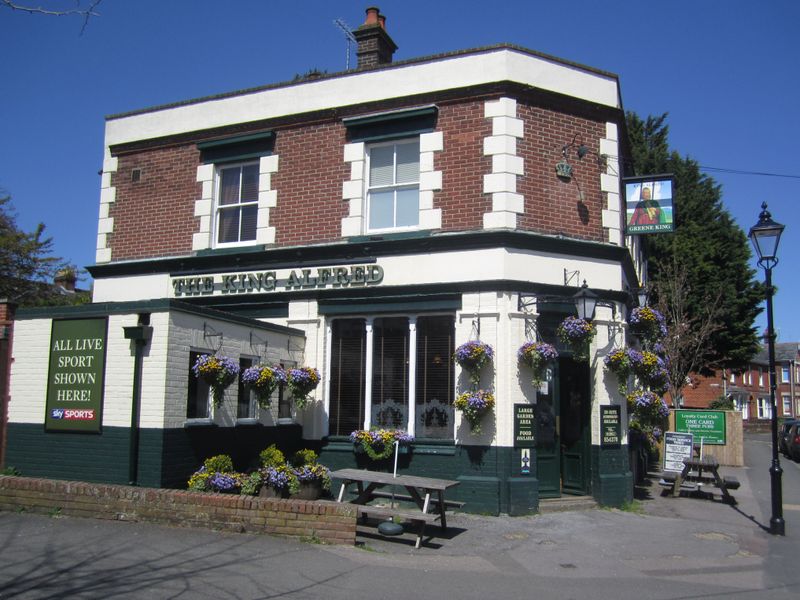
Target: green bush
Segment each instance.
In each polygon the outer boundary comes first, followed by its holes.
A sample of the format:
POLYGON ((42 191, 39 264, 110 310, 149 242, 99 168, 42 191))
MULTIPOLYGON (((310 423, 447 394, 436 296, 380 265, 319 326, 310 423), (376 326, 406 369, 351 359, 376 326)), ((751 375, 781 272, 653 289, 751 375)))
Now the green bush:
POLYGON ((223 473, 234 472, 233 462, 229 455, 220 454, 206 459, 203 464, 206 470, 210 473, 218 472, 223 473))
POLYGON ((302 449, 295 453, 292 459, 292 465, 297 468, 307 465, 314 465, 317 463, 318 457, 317 453, 310 449, 302 449))
POLYGON ((262 451, 259 455, 261 466, 265 468, 276 468, 286 463, 284 454, 273 444, 267 448, 262 451))
POLYGON ((721 395, 710 402, 709 408, 713 410, 734 410, 734 405, 733 398, 721 395))

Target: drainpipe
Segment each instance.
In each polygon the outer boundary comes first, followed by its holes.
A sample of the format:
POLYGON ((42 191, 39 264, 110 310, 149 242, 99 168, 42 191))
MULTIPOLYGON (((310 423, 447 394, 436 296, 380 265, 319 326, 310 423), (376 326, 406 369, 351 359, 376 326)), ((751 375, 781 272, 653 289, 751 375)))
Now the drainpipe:
POLYGON ((138 485, 139 424, 141 396, 142 367, 145 347, 152 336, 153 327, 149 326, 150 313, 139 314, 139 325, 123 327, 125 338, 133 341, 135 345, 135 354, 130 433, 129 462, 129 485, 134 486, 138 485))

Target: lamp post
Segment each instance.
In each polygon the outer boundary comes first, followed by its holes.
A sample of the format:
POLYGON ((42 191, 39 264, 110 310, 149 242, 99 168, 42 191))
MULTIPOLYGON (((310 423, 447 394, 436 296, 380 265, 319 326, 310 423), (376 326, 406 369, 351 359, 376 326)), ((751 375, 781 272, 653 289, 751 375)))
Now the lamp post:
POLYGON ((749 229, 749 237, 758 256, 758 264, 765 272, 766 301, 767 309, 767 330, 770 388, 771 430, 772 442, 772 463, 770 469, 772 513, 770 521, 770 533, 774 535, 785 535, 785 525, 782 509, 782 469, 780 465, 777 441, 777 414, 775 401, 776 377, 774 344, 775 338, 773 322, 773 305, 772 268, 778 264, 777 249, 785 225, 774 222, 764 201, 758 223, 749 229))

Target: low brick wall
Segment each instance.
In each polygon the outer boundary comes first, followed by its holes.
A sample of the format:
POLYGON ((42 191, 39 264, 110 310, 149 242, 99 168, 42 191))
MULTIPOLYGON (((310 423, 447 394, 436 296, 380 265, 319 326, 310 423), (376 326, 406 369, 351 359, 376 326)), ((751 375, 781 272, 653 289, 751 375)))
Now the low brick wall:
POLYGON ((186 527, 197 527, 238 532, 261 533, 312 539, 331 544, 354 544, 356 533, 356 513, 353 506, 326 501, 308 501, 206 493, 22 477, 0 476, 0 510, 7 511, 22 510, 45 514, 57 513, 67 516, 164 524, 186 527))

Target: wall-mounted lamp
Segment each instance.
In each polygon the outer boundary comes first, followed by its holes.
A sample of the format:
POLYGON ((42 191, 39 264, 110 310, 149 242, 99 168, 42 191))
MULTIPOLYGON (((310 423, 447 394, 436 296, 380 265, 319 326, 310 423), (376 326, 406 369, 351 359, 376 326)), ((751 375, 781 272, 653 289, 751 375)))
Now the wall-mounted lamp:
POLYGON ((637 294, 638 302, 639 307, 646 307, 648 299, 647 287, 643 287, 638 290, 637 294))
POLYGON ((588 155, 592 155, 596 157, 598 166, 605 167, 607 158, 605 154, 601 154, 590 149, 584 144, 581 134, 574 134, 572 141, 562 147, 562 160, 557 163, 555 168, 557 177, 566 183, 572 180, 573 169, 569 162, 569 158, 570 150, 574 150, 576 158, 581 161, 588 155))
POLYGON ((579 318, 590 322, 594 317, 595 308, 600 297, 589 289, 585 279, 580 289, 573 297, 579 318))

